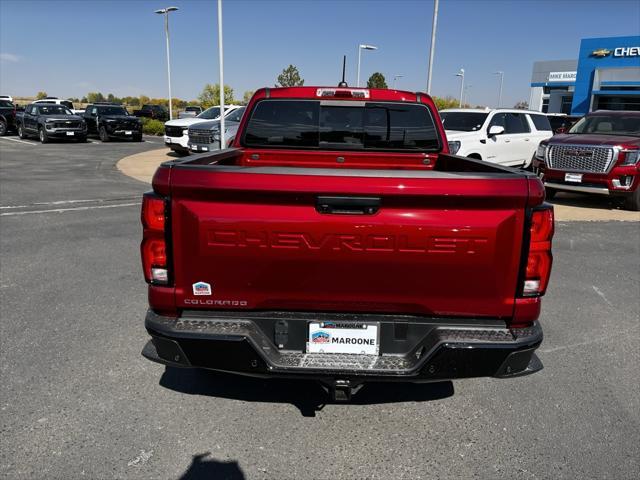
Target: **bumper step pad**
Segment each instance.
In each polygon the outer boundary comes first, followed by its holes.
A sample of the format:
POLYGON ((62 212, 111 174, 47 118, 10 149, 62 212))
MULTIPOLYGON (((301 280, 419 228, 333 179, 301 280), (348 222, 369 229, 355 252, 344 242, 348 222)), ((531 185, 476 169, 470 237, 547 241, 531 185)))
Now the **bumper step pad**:
POLYGON ((229 314, 212 317, 187 316, 177 319, 157 315, 149 311, 146 320, 146 328, 153 338, 143 351, 143 355, 151 360, 168 365, 183 367, 198 367, 269 376, 311 375, 332 376, 397 377, 427 379, 457 378, 476 376, 489 376, 508 377, 532 373, 541 369, 542 365, 533 353, 542 340, 542 331, 537 323, 528 328, 512 329, 493 327, 466 327, 434 326, 428 335, 408 355, 384 354, 379 356, 352 354, 307 353, 296 351, 279 350, 249 315, 235 312, 238 318, 231 319, 229 314))

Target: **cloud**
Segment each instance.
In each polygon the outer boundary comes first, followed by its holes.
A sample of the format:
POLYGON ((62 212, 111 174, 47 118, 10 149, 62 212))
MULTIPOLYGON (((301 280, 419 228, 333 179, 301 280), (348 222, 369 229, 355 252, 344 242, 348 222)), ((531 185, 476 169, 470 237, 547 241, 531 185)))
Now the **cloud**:
POLYGON ((0 61, 5 62, 10 62, 15 63, 20 61, 21 57, 17 55, 10 53, 9 53, 4 52, 0 53, 0 61))

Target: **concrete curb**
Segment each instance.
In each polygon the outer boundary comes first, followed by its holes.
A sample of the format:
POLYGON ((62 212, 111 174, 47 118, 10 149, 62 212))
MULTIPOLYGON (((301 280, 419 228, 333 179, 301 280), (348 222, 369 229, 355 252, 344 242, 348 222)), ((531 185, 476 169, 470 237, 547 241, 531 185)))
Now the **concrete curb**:
MULTIPOLYGON (((554 204, 556 221, 633 221, 640 222, 640 212, 632 212, 618 209, 610 199, 597 196, 589 196, 567 193, 559 193, 552 203, 554 204)), ((117 167, 122 173, 145 183, 151 183, 153 175, 160 164, 166 161, 176 159, 166 147, 125 157, 117 162, 117 167)))
POLYGON ((119 171, 124 174, 137 180, 150 184, 153 176, 159 165, 164 162, 177 159, 173 156, 170 156, 171 150, 164 148, 147 151, 125 157, 118 161, 116 165, 119 171))

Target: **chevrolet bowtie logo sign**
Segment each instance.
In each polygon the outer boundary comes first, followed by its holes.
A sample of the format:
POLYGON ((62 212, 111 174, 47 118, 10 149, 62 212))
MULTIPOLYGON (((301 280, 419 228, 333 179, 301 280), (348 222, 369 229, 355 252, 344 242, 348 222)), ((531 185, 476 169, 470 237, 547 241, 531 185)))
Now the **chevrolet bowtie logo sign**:
POLYGON ((594 50, 591 54, 592 57, 596 57, 600 58, 608 56, 611 54, 611 51, 607 49, 603 48, 602 49, 594 50))

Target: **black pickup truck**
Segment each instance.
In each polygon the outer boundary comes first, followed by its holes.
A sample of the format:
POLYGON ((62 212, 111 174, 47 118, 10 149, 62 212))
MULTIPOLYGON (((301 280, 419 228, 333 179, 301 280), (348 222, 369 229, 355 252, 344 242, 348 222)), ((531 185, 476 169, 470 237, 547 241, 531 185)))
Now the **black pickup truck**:
POLYGON ((0 136, 5 136, 10 130, 15 130, 16 126, 16 106, 11 102, 7 100, 0 100, 0 136))
POLYGON ((140 110, 134 110, 133 115, 137 117, 144 117, 153 119, 161 121, 165 121, 169 120, 169 115, 168 111, 164 106, 151 104, 144 104, 140 110))
POLYGON ((131 139, 138 142, 142 141, 142 124, 140 120, 134 116, 129 114, 123 106, 118 104, 96 103, 87 106, 84 113, 84 119, 87 125, 89 135, 98 135, 102 142, 107 142, 114 138, 123 139, 131 139))
POLYGON ((52 139, 56 138, 61 139, 74 139, 80 142, 85 142, 87 137, 87 127, 85 122, 81 116, 74 115, 65 105, 40 103, 28 105, 22 115, 17 116, 17 124, 18 134, 20 138, 25 138, 28 136, 37 136, 42 143, 47 143, 52 139))

